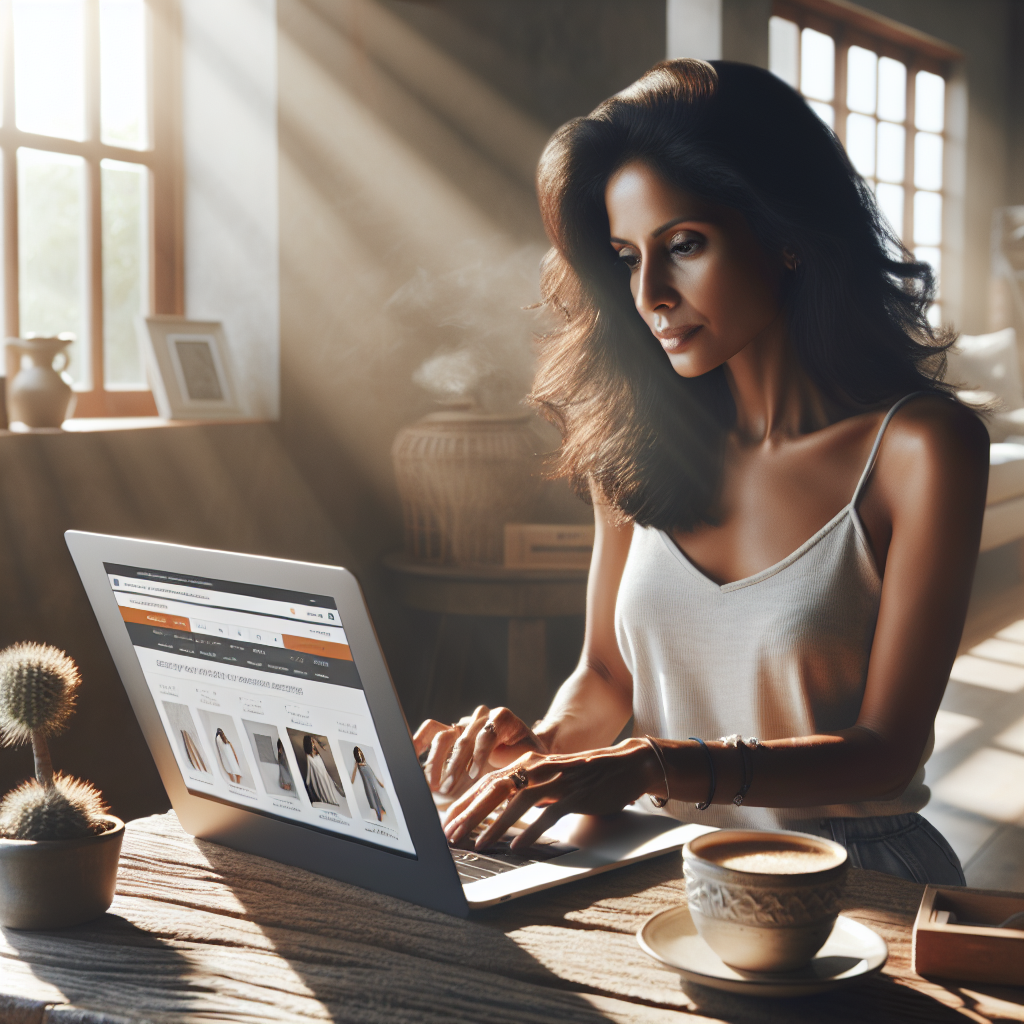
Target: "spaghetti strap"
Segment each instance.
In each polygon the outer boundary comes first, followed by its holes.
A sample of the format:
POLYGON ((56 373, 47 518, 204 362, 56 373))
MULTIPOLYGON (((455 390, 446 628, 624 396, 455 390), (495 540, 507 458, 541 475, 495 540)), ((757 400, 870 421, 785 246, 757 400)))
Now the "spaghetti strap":
POLYGON ((856 507, 862 491, 865 486, 873 468, 881 442, 888 425, 895 414, 900 408, 911 400, 918 396, 932 394, 932 392, 922 391, 916 391, 905 396, 899 400, 891 407, 880 426, 866 464, 851 500, 851 506, 856 507))

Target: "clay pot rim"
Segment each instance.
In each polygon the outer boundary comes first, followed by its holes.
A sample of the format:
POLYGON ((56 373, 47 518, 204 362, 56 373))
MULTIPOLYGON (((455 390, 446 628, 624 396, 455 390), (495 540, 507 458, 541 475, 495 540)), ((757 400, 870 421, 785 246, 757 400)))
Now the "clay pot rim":
POLYGON ((21 840, 4 837, 0 837, 0 848, 17 849, 25 850, 30 847, 38 847, 50 850, 55 850, 72 847, 92 842, 107 842, 123 834, 125 827, 125 822, 113 815, 106 814, 101 816, 107 826, 103 832, 69 839, 53 840, 21 840))
POLYGON ((762 890, 814 887, 839 881, 846 873, 849 866, 849 855, 846 848, 832 840, 806 833, 782 830, 723 829, 700 836, 686 844, 683 849, 683 860, 689 862, 693 871, 718 882, 762 890), (724 866, 701 856, 699 851, 702 847, 717 845, 725 835, 729 838, 724 841, 754 840, 781 837, 797 840, 841 855, 840 863, 815 871, 790 874, 742 871, 724 866))

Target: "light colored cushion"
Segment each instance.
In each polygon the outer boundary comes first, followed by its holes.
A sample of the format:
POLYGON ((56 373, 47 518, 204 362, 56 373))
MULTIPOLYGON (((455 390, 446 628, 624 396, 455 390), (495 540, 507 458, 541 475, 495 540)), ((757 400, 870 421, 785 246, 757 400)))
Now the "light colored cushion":
POLYGON ((979 336, 962 335, 947 353, 946 380, 967 389, 990 392, 1001 401, 999 412, 1006 413, 1024 407, 1024 384, 1022 380, 1015 332, 1012 327, 1001 331, 979 336))
POLYGON ((1024 496, 987 506, 984 517, 980 547, 980 551, 988 551, 1024 537, 1024 496))
POLYGON ((987 497, 987 504, 993 504, 1024 495, 1024 444, 1010 443, 998 443, 990 445, 990 470, 987 497))

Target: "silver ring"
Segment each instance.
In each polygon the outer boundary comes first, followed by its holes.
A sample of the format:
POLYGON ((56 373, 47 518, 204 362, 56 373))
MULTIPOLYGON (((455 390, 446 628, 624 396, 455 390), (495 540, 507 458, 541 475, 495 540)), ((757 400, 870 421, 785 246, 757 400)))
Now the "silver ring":
POLYGON ((516 790, 521 790, 529 784, 529 780, 524 769, 519 768, 509 774, 508 778, 512 781, 515 786, 516 790))
POLYGON ((496 730, 494 725, 492 721, 488 720, 485 723, 482 728, 482 731, 486 731, 496 735, 496 730))

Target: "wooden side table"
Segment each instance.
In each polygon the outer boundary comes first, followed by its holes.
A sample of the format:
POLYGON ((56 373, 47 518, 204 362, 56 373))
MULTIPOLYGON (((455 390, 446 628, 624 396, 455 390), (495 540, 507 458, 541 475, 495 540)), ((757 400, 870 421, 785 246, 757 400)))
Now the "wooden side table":
MULTIPOLYGON (((508 677, 507 704, 525 719, 539 717, 546 709, 548 697, 546 674, 547 661, 546 618, 585 614, 588 569, 535 570, 507 569, 500 565, 463 567, 424 564, 411 561, 399 553, 384 558, 385 565, 390 571, 400 600, 407 608, 441 615, 440 635, 448 616, 478 616, 508 619, 508 677)), ((437 653, 436 644, 428 669, 423 708, 425 714, 431 702, 436 685, 437 653)))

